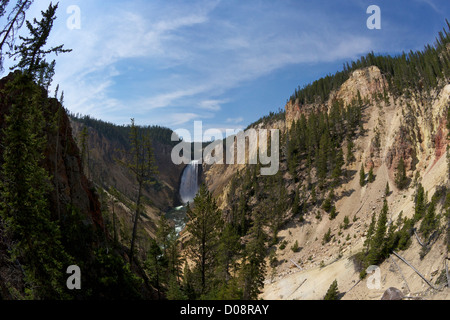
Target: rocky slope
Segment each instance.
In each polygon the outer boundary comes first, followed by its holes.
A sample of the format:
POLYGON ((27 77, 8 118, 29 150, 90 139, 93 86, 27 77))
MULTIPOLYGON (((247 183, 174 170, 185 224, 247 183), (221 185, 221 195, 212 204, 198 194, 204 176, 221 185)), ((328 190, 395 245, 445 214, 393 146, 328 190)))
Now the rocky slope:
MULTIPOLYGON (((381 265, 381 287, 369 290, 368 280, 359 281, 359 276, 352 263, 352 256, 362 249, 367 229, 373 212, 379 213, 383 204, 386 182, 394 190, 388 198, 390 213, 389 221, 396 221, 401 213, 405 217, 412 217, 414 213, 413 201, 415 192, 412 182, 408 190, 402 191, 395 188, 395 169, 400 158, 405 159, 407 174, 411 182, 420 180, 429 196, 429 200, 439 186, 449 186, 445 153, 448 142, 447 138, 446 119, 447 110, 450 105, 449 85, 427 98, 415 95, 410 98, 394 99, 390 96, 386 99, 377 99, 376 95, 383 92, 383 77, 375 67, 355 72, 335 95, 347 101, 354 98, 355 92, 359 91, 363 99, 369 98, 368 105, 364 112, 366 134, 356 141, 356 161, 350 169, 358 171, 363 163, 367 171, 373 166, 376 178, 375 183, 360 187, 358 174, 351 182, 342 185, 335 191, 340 199, 336 204, 338 216, 333 222, 326 217, 319 221, 312 213, 306 219, 307 223, 300 226, 292 222, 282 233, 289 246, 297 240, 303 249, 297 253, 278 250, 279 260, 284 261, 273 273, 273 278, 268 280, 262 298, 269 299, 321 299, 332 282, 336 278, 344 299, 380 299, 384 291, 391 287, 400 288, 405 296, 432 298, 450 298, 449 289, 433 290, 410 268, 397 258, 393 256, 381 265), (333 242, 325 245, 321 243, 323 236, 330 227, 334 236, 333 242), (343 230, 342 225, 346 215, 352 222, 348 229, 343 230)), ((423 261, 419 258, 420 246, 414 238, 412 246, 401 254, 431 281, 436 280, 445 268, 445 262, 448 256, 444 231, 423 261)), ((295 120, 295 115, 286 118, 290 121, 295 120)), ((293 106, 287 105, 287 113, 293 115, 288 110, 293 106)), ((445 226, 444 220, 440 223, 445 226)))
MULTIPOLYGON (((433 298, 450 298, 449 290, 436 285, 440 290, 431 289, 411 268, 397 258, 392 256, 381 265, 381 286, 375 290, 369 289, 365 280, 359 282, 359 271, 354 268, 353 256, 362 249, 368 227, 373 212, 379 213, 383 204, 385 187, 388 182, 392 191, 388 198, 390 221, 396 221, 400 214, 404 217, 413 217, 414 211, 415 182, 421 182, 428 194, 428 201, 440 186, 449 186, 446 156, 448 142, 447 111, 450 105, 450 84, 441 84, 442 89, 432 91, 429 95, 413 93, 395 99, 389 92, 386 79, 376 66, 354 71, 349 79, 336 91, 331 93, 327 103, 302 105, 291 101, 286 104, 286 122, 270 124, 283 130, 292 126, 293 121, 316 110, 329 110, 336 99, 342 100, 347 106, 354 98, 364 101, 363 116, 365 134, 355 140, 355 162, 345 168, 350 172, 358 172, 363 163, 367 172, 374 167, 375 182, 360 187, 358 174, 354 174, 353 179, 335 188, 337 216, 333 221, 320 209, 308 212, 305 217, 305 222, 289 221, 278 237, 283 240, 285 249, 277 245, 276 256, 279 262, 275 269, 267 268, 266 284, 261 299, 322 299, 331 283, 336 279, 344 299, 380 299, 384 291, 391 287, 397 287, 406 296, 433 298), (404 158, 410 187, 402 191, 395 187, 395 170, 400 158, 404 158), (322 244, 323 235, 330 229, 334 238, 329 244, 322 244), (352 221, 347 229, 342 228, 345 216, 352 221), (290 250, 296 241, 301 245, 298 253, 290 250)), ((402 255, 433 283, 443 271, 448 257, 446 242, 446 232, 442 232, 425 258, 420 259, 420 246, 414 238, 413 243, 402 255)), ((206 182, 225 207, 230 179, 241 166, 213 166, 206 171, 206 182)), ((446 229, 441 205, 437 210, 441 215, 441 226, 446 229)))

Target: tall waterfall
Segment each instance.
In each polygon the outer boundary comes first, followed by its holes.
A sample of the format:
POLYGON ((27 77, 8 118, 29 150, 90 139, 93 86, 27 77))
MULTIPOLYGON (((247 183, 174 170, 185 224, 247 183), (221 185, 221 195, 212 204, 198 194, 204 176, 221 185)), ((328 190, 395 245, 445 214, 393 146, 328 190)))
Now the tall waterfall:
POLYGON ((192 161, 185 169, 182 176, 180 187, 180 196, 183 203, 185 204, 189 202, 192 202, 198 191, 199 187, 199 161, 192 161))

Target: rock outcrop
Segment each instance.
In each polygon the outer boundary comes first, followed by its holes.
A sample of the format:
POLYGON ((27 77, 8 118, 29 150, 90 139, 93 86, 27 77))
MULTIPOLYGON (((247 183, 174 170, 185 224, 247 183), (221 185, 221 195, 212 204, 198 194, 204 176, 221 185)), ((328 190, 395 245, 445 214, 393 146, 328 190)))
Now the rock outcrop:
POLYGON ((346 105, 351 104, 352 100, 358 98, 358 91, 361 99, 371 99, 374 94, 382 94, 387 87, 387 83, 379 68, 374 66, 354 71, 351 75, 348 80, 343 83, 339 90, 331 92, 329 99, 326 103, 322 103, 306 104, 302 105, 295 101, 289 100, 285 107, 286 113, 286 126, 289 129, 294 121, 299 120, 302 114, 306 116, 312 112, 323 110, 330 110, 330 109, 334 100, 341 100, 346 105))
POLYGON ((381 300, 394 301, 403 300, 404 298, 404 296, 402 292, 398 289, 393 287, 389 287, 384 293, 381 299, 381 300))

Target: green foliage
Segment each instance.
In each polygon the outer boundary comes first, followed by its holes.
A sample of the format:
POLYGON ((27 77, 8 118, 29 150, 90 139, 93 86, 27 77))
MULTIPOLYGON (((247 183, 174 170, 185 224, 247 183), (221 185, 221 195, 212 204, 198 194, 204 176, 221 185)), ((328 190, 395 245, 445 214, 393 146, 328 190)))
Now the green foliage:
POLYGON ((295 194, 292 206, 292 212, 293 216, 295 216, 299 214, 301 209, 300 207, 300 203, 299 190, 297 189, 295 193, 295 194))
POLYGON ((352 163, 356 160, 354 156, 353 147, 354 149, 354 142, 347 137, 347 152, 346 161, 347 165, 351 164, 352 163))
POLYGON ((250 231, 250 235, 251 239, 245 248, 243 261, 239 276, 243 291, 243 299, 246 300, 257 299, 264 284, 266 272, 266 266, 265 259, 267 255, 266 245, 267 237, 264 231, 262 221, 261 219, 256 219, 255 222, 250 231))
POLYGON ((422 219, 425 214, 426 209, 427 205, 427 201, 425 192, 423 186, 419 183, 417 187, 415 198, 415 209, 414 220, 416 221, 420 221, 418 220, 422 219))
POLYGON ((330 220, 334 220, 337 217, 338 213, 335 206, 333 205, 330 212, 330 220))
POLYGON ((345 230, 349 228, 350 224, 350 221, 348 216, 345 216, 344 219, 344 223, 343 227, 345 230))
MULTIPOLYGON (((85 127, 93 128, 96 131, 109 140, 118 141, 127 151, 132 147, 129 140, 130 132, 132 129, 131 125, 126 125, 120 126, 94 118, 90 116, 83 116, 79 114, 70 114, 71 119, 81 124, 85 127)), ((171 129, 159 126, 136 126, 139 136, 149 136, 151 143, 154 145, 158 143, 171 146, 177 145, 180 141, 170 141, 173 133, 171 129)))
POLYGON ((48 195, 51 190, 50 178, 48 173, 42 166, 46 137, 44 130, 45 123, 41 109, 41 105, 46 98, 40 88, 33 84, 29 76, 22 74, 17 74, 13 81, 9 82, 4 89, 3 96, 13 100, 1 101, 6 105, 11 106, 5 120, 6 126, 3 130, 3 163, 1 168, 0 195, 0 217, 3 221, 8 235, 11 239, 15 239, 15 244, 12 249, 13 258, 21 261, 24 267, 26 279, 33 297, 49 298, 63 296, 61 270, 70 260, 61 243, 61 234, 58 224, 53 220, 49 207, 48 195), (49 282, 43 279, 54 279, 49 282))
POLYGON ((369 171, 368 177, 368 181, 369 183, 373 183, 375 180, 374 172, 373 171, 373 167, 371 167, 369 171))
POLYGON ((26 25, 31 36, 30 38, 20 36, 22 42, 18 47, 14 47, 15 51, 11 56, 20 56, 20 61, 11 69, 19 68, 31 76, 34 80, 38 80, 40 85, 49 86, 54 75, 55 61, 48 63, 45 59, 51 52, 57 55, 61 53, 70 52, 71 50, 63 49, 63 45, 47 49, 44 49, 53 26, 54 21, 56 18, 56 9, 58 8, 58 4, 54 5, 50 4, 47 10, 42 12, 42 19, 38 21, 34 19, 33 24, 26 20, 26 25))
POLYGON ((94 261, 90 268, 90 298, 95 299, 109 299, 132 300, 140 299, 141 295, 139 291, 142 285, 142 279, 133 274, 130 268, 129 264, 125 264, 122 258, 115 253, 102 248, 95 251, 94 261))
POLYGON ((436 205, 435 201, 431 201, 431 202, 428 207, 427 212, 423 219, 419 229, 425 239, 428 239, 432 232, 438 229, 439 225, 439 219, 437 219, 435 211, 436 209, 436 205))
POLYGON ((333 237, 331 232, 331 228, 329 228, 329 230, 324 234, 322 242, 323 245, 330 242, 332 238, 333 237))
POLYGON ((396 186, 401 190, 405 189, 407 187, 408 183, 408 179, 406 173, 406 167, 403 158, 400 158, 400 159, 396 168, 396 172, 395 181, 396 186))
POLYGON ((134 119, 131 119, 130 142, 131 148, 129 152, 122 150, 125 160, 117 159, 118 163, 129 170, 136 179, 138 192, 136 202, 132 235, 130 249, 130 264, 133 265, 134 251, 139 221, 142 210, 142 191, 144 186, 153 184, 156 182, 155 178, 158 172, 155 162, 153 147, 148 133, 141 135, 138 129, 135 125, 134 119))
POLYGON ((188 220, 187 229, 191 237, 187 244, 188 253, 190 258, 194 263, 194 276, 197 275, 200 281, 194 284, 194 288, 199 296, 208 292, 212 287, 212 281, 215 269, 217 265, 217 259, 219 240, 219 236, 223 229, 223 224, 221 211, 217 207, 216 202, 204 184, 200 188, 194 200, 193 206, 188 206, 187 213, 188 220))
POLYGON ((328 213, 330 213, 331 210, 333 206, 332 203, 332 199, 331 201, 330 197, 327 197, 323 203, 322 208, 322 209, 328 213))
POLYGON ((298 252, 299 248, 299 244, 297 239, 294 244, 291 248, 291 249, 294 253, 298 252))
POLYGON ((337 280, 334 280, 332 284, 330 286, 328 290, 323 299, 324 300, 339 300, 339 297, 340 293, 338 289, 338 285, 337 280))
POLYGON ((171 277, 169 281, 168 289, 167 291, 166 298, 169 300, 177 301, 186 300, 188 299, 186 295, 183 291, 180 285, 176 279, 175 277, 171 277))
POLYGON ((389 196, 390 192, 390 188, 389 183, 388 181, 385 188, 385 195, 386 197, 389 196))
MULTIPOLYGON (((424 91, 428 91, 434 88, 438 85, 442 85, 439 80, 450 76, 450 57, 448 51, 448 45, 450 42, 449 32, 445 28, 436 39, 434 46, 428 45, 421 51, 412 51, 395 56, 385 55, 386 56, 376 55, 372 52, 353 62, 344 64, 343 70, 332 75, 329 75, 318 80, 301 88, 296 89, 290 100, 293 102, 297 102, 302 105, 307 103, 326 102, 331 92, 338 89, 350 76, 355 70, 372 66, 377 66, 386 77, 389 85, 389 92, 397 96, 408 93, 408 90, 424 91)), ((387 91, 382 98, 387 99, 387 91)), ((450 29, 450 24, 446 20, 448 29, 450 29)))
POLYGON ((223 282, 231 279, 233 274, 237 271, 237 265, 236 261, 241 257, 242 249, 239 236, 236 229, 230 224, 226 224, 220 236, 217 252, 217 268, 216 275, 217 281, 223 282))
POLYGON ((387 227, 388 204, 385 199, 384 204, 378 219, 376 228, 374 232, 373 238, 371 239, 370 248, 368 254, 368 261, 369 265, 375 265, 379 263, 385 257, 387 253, 386 235, 387 227))
POLYGON ((360 171, 360 178, 359 182, 361 187, 363 187, 364 186, 366 182, 365 181, 366 177, 364 165, 362 163, 360 171))

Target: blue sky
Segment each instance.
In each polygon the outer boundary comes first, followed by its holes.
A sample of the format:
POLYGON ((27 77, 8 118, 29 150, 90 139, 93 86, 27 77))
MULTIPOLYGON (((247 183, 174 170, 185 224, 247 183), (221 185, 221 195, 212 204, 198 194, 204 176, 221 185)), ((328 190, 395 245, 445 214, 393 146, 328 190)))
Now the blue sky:
MULTIPOLYGON (((53 84, 59 83, 65 94, 65 105, 71 112, 85 114, 118 124, 129 124, 132 117, 140 125, 161 125, 176 129, 181 128, 192 129, 194 121, 203 121, 204 128, 234 129, 243 128, 272 111, 284 108, 286 101, 298 85, 302 86, 325 75, 342 69, 343 63, 370 52, 395 54, 405 51, 422 49, 425 44, 432 43, 450 15, 450 0, 410 0, 406 1, 328 0, 246 0, 193 0, 189 1, 155 0, 100 1, 96 0, 62 0, 59 5, 58 16, 51 39, 54 44, 63 43, 74 51, 57 58, 57 71, 53 84), (374 4, 381 8, 382 30, 370 30, 366 27, 367 7, 374 4), (70 30, 65 23, 70 16, 66 11, 71 4, 80 7, 81 29, 70 30)), ((26 18, 38 16, 39 12, 48 6, 49 1, 36 0, 26 18)))

